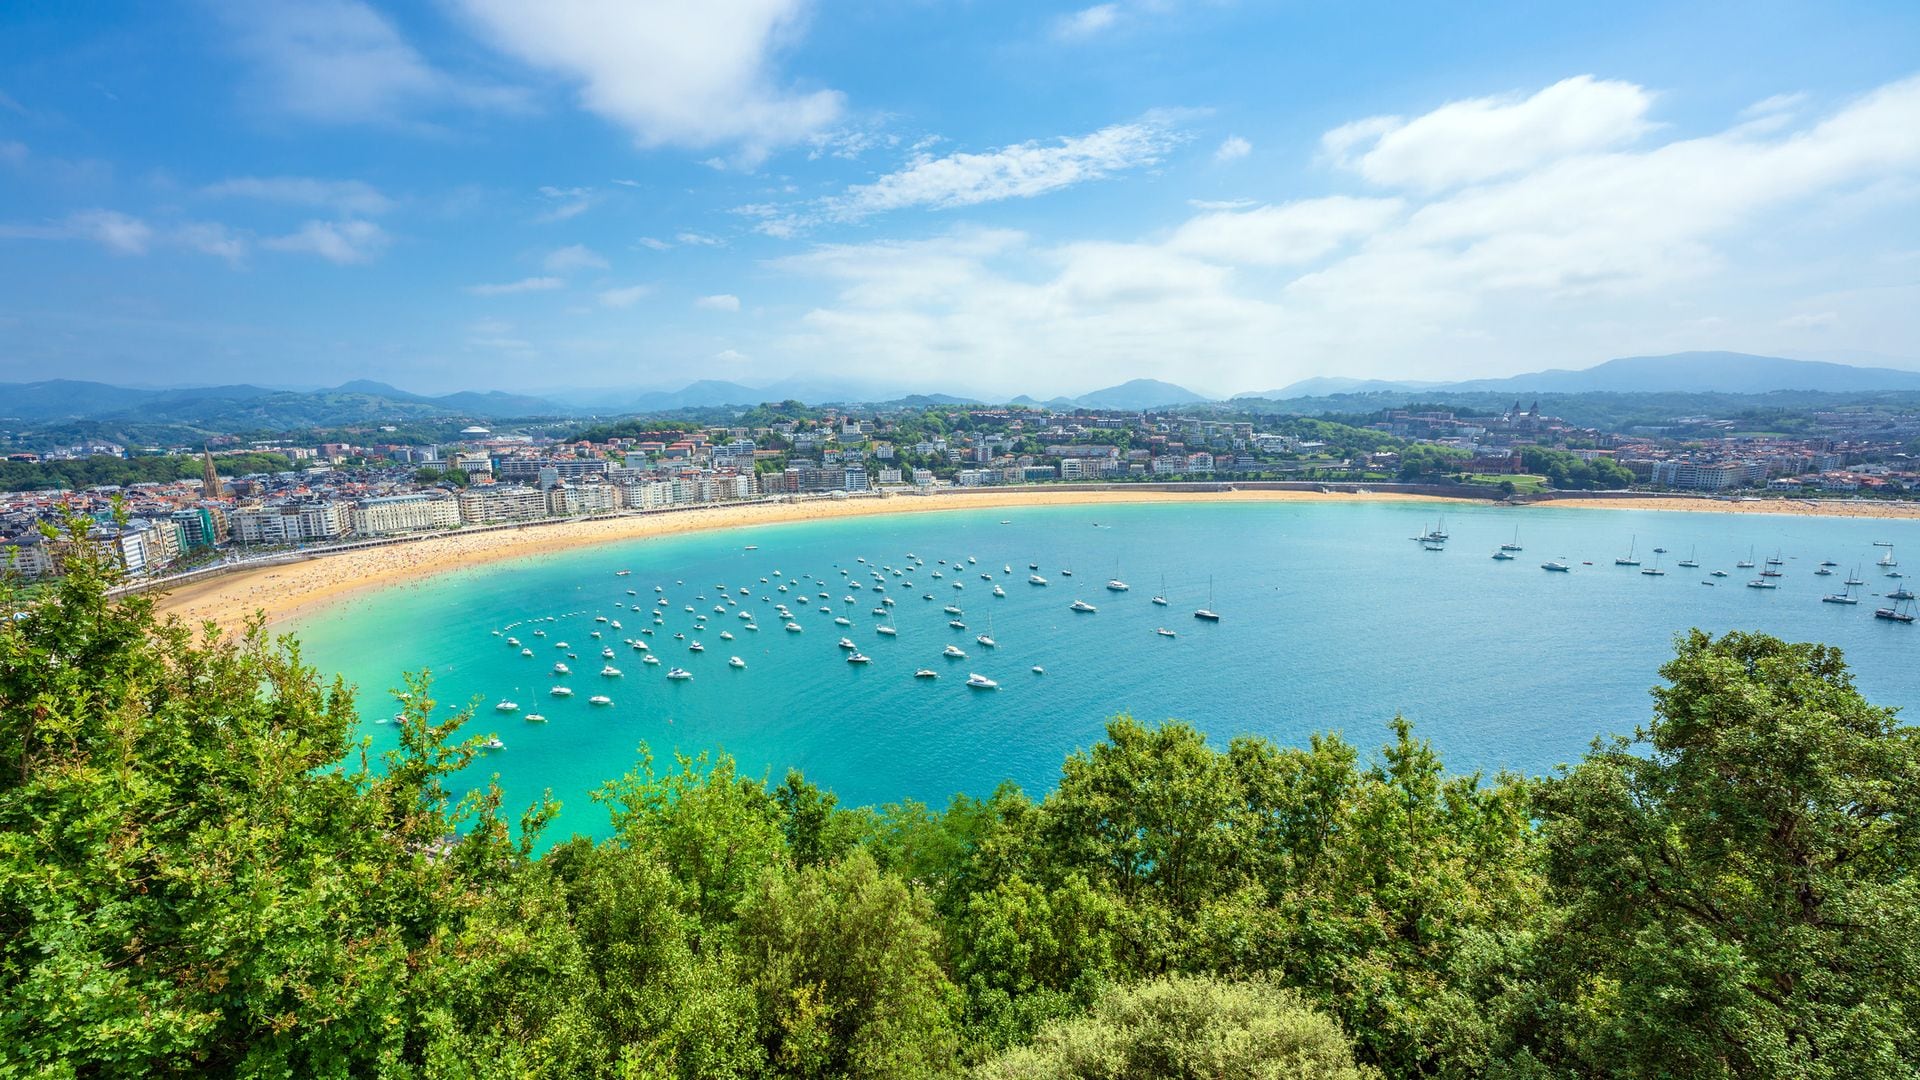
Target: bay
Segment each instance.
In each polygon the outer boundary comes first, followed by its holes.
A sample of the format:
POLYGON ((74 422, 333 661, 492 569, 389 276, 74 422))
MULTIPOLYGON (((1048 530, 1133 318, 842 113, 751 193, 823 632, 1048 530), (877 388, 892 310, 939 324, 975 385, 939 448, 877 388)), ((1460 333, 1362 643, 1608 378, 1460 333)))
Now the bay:
POLYGON ((1920 627, 1874 619, 1877 596, 1902 584, 1875 567, 1883 541, 1915 540, 1913 523, 1775 515, 1578 510, 1405 502, 1048 506, 871 517, 687 534, 580 549, 468 569, 369 594, 295 626, 311 662, 352 682, 376 753, 395 744, 393 689, 404 671, 430 669, 442 708, 477 702, 473 730, 502 740, 462 778, 474 785, 496 775, 511 809, 551 791, 565 806, 552 836, 607 833, 607 817, 586 795, 633 766, 643 744, 657 757, 723 750, 774 782, 794 767, 853 806, 913 798, 941 805, 957 791, 983 796, 1007 779, 1038 795, 1052 787, 1065 754, 1099 740, 1111 715, 1186 719, 1221 743, 1243 732, 1298 746, 1314 732, 1335 732, 1371 752, 1396 714, 1408 716, 1454 771, 1511 769, 1537 775, 1578 758, 1594 737, 1640 724, 1676 632, 1750 630, 1840 645, 1870 701, 1903 706, 1920 690, 1920 627), (1858 607, 1821 603, 1857 565, 1865 582, 1858 607), (1776 551, 1784 564, 1775 591, 1744 588, 1776 551), (878 583, 895 600, 892 638, 877 633, 878 583), (1429 552, 1410 539, 1445 521, 1446 550, 1429 552), (1631 548, 1663 577, 1612 564, 1631 548), (773 603, 787 602, 804 632, 784 632, 773 603), (625 640, 644 640, 663 663, 647 666, 625 640), (1517 533, 1522 550, 1511 562, 1490 557, 1517 533), (966 688, 971 671, 998 681, 997 691, 966 688), (842 635, 873 661, 847 664, 842 635), (961 607, 965 631, 950 628, 946 605, 961 607), (1222 618, 1210 624, 1191 615, 1209 602, 1222 618), (1546 559, 1570 562, 1572 573, 1543 572, 1546 559), (691 681, 667 681, 668 666, 688 668, 691 681), (530 659, 504 644, 510 634, 534 651, 530 659), (1823 558, 1840 563, 1832 577, 1814 575, 1823 558), (949 642, 969 653, 963 661, 941 657, 949 642), (651 608, 664 596, 663 626, 652 626, 651 608), (1125 593, 1104 588, 1115 575, 1131 584, 1125 593), (990 628, 998 649, 975 643, 990 628))

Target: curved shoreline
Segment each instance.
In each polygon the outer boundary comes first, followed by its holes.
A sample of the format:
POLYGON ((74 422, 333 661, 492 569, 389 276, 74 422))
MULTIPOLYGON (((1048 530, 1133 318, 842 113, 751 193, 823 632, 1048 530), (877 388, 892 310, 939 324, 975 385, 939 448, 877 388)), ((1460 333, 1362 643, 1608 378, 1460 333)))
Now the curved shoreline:
POLYGON ((209 620, 230 632, 258 611, 270 626, 286 623, 366 593, 485 564, 631 540, 728 529, 887 514, 946 512, 1009 507, 1138 503, 1319 501, 1325 502, 1429 500, 1433 497, 1400 493, 1340 494, 1300 491, 1072 491, 1007 488, 968 492, 964 497, 911 495, 723 505, 548 523, 531 523, 525 528, 453 533, 238 570, 166 592, 157 598, 157 612, 197 626, 209 620))
MULTIPOLYGON (((367 593, 493 562, 552 554, 595 545, 696 532, 875 515, 1036 506, 1210 502, 1480 501, 1401 492, 1356 493, 1291 490, 1081 490, 1004 488, 971 490, 964 493, 732 504, 548 523, 530 523, 527 527, 435 535, 237 570, 181 586, 158 597, 157 611, 197 626, 209 621, 231 632, 257 611, 272 625, 283 624, 367 593)), ((1845 517, 1920 518, 1920 507, 1909 504, 1768 501, 1747 503, 1692 498, 1605 499, 1573 497, 1531 504, 1576 509, 1626 509, 1774 513, 1845 517)))

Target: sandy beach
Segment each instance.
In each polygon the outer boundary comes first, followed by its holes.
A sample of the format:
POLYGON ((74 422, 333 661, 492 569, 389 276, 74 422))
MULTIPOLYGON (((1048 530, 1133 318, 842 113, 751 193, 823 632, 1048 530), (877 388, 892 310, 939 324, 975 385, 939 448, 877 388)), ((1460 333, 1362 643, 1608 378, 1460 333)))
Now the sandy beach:
MULTIPOLYGON (((274 627, 380 589, 408 586, 445 572, 507 559, 554 555, 585 546, 690 532, 882 514, 945 512, 1050 505, 1139 504, 1193 502, 1445 501, 1397 492, 1364 494, 1285 490, 1197 491, 1193 492, 1035 489, 1010 489, 953 494, 735 505, 448 535, 243 570, 178 587, 158 600, 158 611, 196 625, 209 621, 230 630, 258 611, 274 627)), ((1619 499, 1556 499, 1546 506, 1580 509, 1624 509, 1751 513, 1784 513, 1877 518, 1920 518, 1920 505, 1780 500, 1737 502, 1682 498, 1619 499)))
POLYGON ((552 555, 591 545, 691 532, 884 514, 944 512, 1046 505, 1194 502, 1350 501, 1402 501, 1424 497, 1400 494, 1335 494, 1306 491, 1133 492, 1007 489, 931 496, 908 495, 715 506, 668 513, 637 514, 608 519, 531 525, 526 528, 442 535, 412 542, 323 556, 299 562, 243 570, 178 587, 159 599, 158 611, 196 625, 211 621, 231 631, 257 611, 274 627, 373 591, 415 583, 441 573, 513 558, 552 555))

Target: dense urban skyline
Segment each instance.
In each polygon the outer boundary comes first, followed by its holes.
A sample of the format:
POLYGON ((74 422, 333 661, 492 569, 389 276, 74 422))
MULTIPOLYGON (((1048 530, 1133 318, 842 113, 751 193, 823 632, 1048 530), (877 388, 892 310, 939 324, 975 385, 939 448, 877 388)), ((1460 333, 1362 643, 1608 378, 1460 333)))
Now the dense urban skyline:
POLYGON ((61 376, 150 385, 236 381, 312 385, 375 377, 418 390, 677 386, 701 377, 764 384, 801 374, 975 393, 1060 393, 1150 376, 1218 394, 1269 388, 1315 374, 1447 379, 1590 364, 1614 355, 1714 349, 1920 367, 1920 77, 1912 70, 1920 13, 1858 5, 1746 8, 1629 4, 1589 13, 1483 6, 1472 14, 1382 7, 1314 13, 1227 2, 821 6, 781 0, 674 5, 553 4, 537 17, 497 0, 415 5, 320 1, 17 9, 0 23, 0 382, 61 376))

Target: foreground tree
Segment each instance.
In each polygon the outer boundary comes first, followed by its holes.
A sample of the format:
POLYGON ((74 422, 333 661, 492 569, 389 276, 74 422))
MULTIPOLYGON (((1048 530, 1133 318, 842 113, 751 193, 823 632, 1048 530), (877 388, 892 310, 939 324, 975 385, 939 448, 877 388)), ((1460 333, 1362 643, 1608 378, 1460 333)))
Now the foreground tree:
POLYGON ((441 781, 470 760, 474 748, 453 743, 465 712, 436 720, 423 682, 403 711, 401 748, 380 770, 344 768, 355 714, 345 686, 323 684, 290 643, 275 643, 255 624, 237 639, 154 621, 148 600, 109 595, 117 576, 109 557, 73 522, 65 574, 49 597, 0 622, 0 1066, 104 1074, 269 1071, 319 1076, 393 1069, 420 1056, 431 998, 412 992, 413 981, 483 890, 510 877, 526 853, 510 846, 488 799, 453 807, 441 781), (443 838, 463 827, 468 839, 449 852, 443 838))
POLYGON ((1087 1016, 1047 1024, 1029 1046, 1017 1048, 975 1069, 975 1080, 1118 1080, 1149 1076, 1161 1080, 1360 1080, 1377 1074, 1359 1066, 1337 1024, 1303 1004, 1291 993, 1264 982, 1230 982, 1201 977, 1176 976, 1114 990, 1100 997, 1087 1016))
POLYGON ((1920 1049, 1920 751, 1913 730, 1859 696, 1837 650, 1740 632, 1715 639, 1697 630, 1679 640, 1677 657, 1663 668, 1653 721, 1633 737, 1598 746, 1580 766, 1545 787, 1540 804, 1561 928, 1544 960, 1552 1001, 1538 1046, 1545 1059, 1586 1071, 1633 1075, 1780 1077, 1908 1077, 1920 1049))

